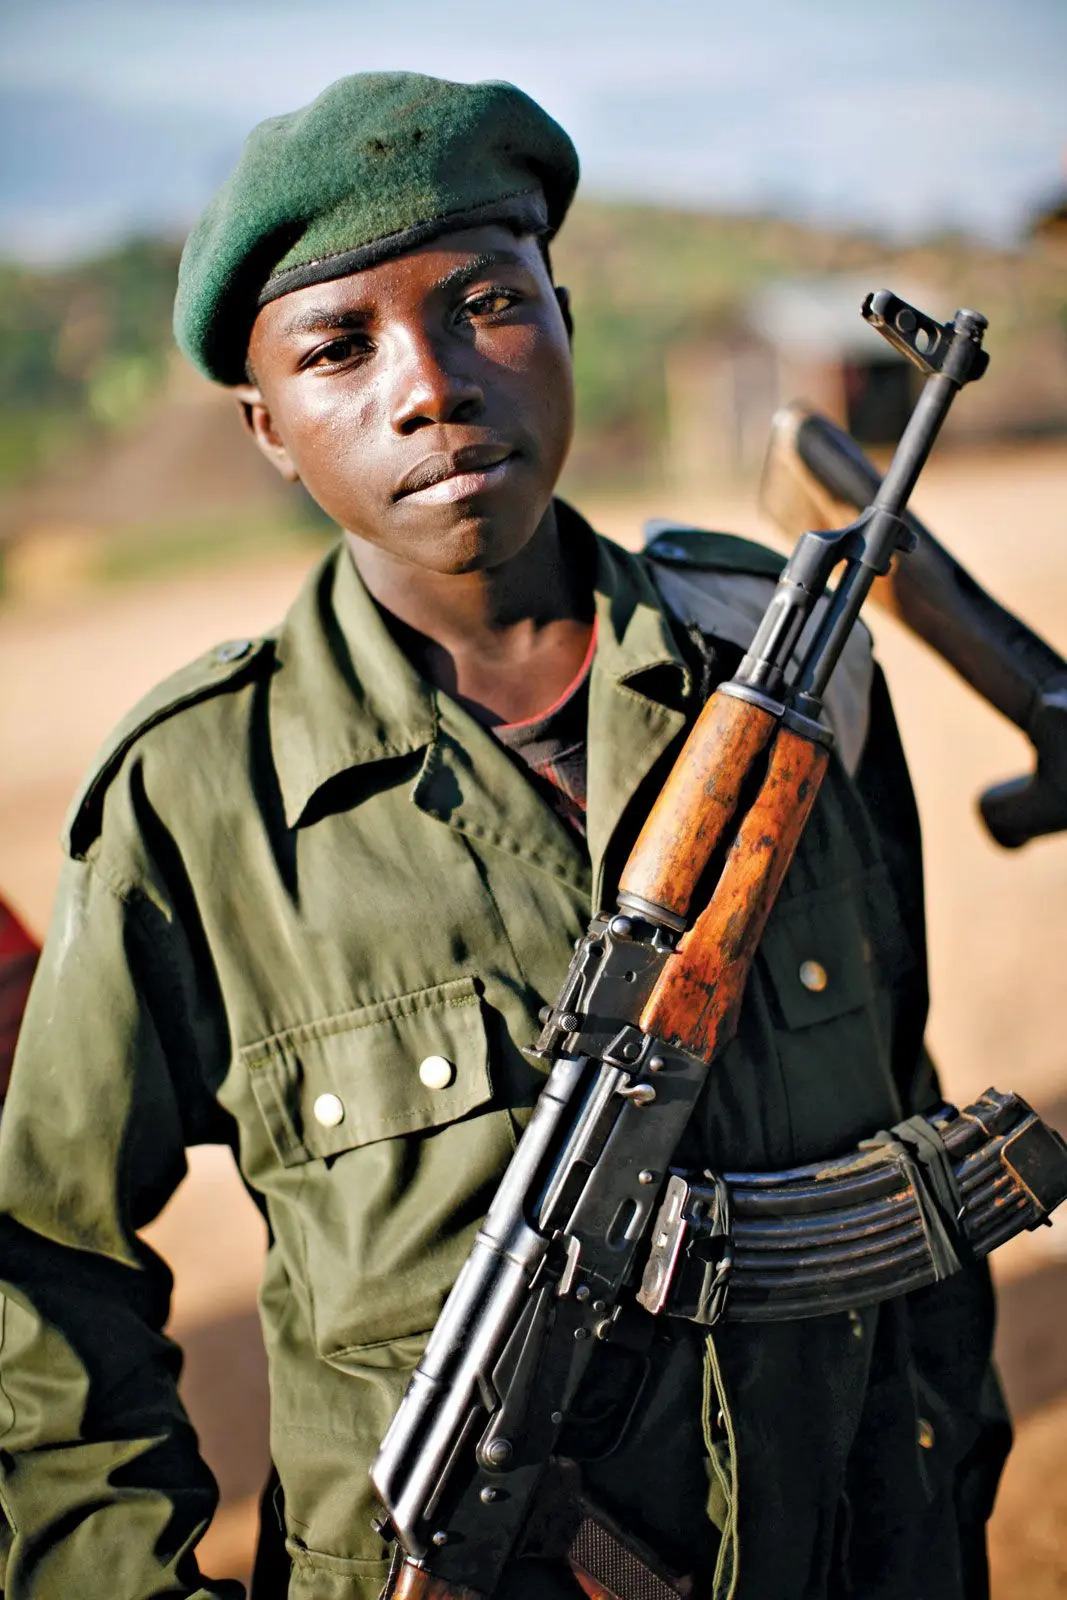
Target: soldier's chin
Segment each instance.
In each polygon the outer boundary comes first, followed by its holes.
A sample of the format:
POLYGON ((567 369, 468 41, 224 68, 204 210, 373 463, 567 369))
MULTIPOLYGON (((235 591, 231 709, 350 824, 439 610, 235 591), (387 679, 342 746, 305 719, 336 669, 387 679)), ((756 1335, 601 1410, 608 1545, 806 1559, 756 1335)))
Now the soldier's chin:
POLYGON ((418 564, 428 566, 442 574, 460 576, 476 572, 492 570, 506 565, 522 551, 534 531, 513 524, 502 528, 493 519, 471 516, 458 526, 453 526, 427 549, 421 549, 417 557, 418 564))
POLYGON ((484 501, 457 502, 436 508, 436 516, 419 516, 416 525, 409 527, 403 555, 412 564, 441 574, 457 576, 504 566, 521 553, 536 531, 539 518, 532 518, 530 505, 524 500, 520 505, 491 507, 484 501))

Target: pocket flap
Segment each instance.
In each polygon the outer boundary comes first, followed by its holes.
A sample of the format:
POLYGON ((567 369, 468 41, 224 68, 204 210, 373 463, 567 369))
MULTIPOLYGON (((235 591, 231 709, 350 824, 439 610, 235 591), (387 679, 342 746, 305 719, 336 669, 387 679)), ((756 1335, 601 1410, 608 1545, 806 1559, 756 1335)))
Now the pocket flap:
POLYGON ((283 1031, 240 1052, 278 1159, 287 1167, 314 1158, 327 1158, 356 1147, 454 1122, 491 1098, 486 1035, 475 979, 466 977, 283 1031))
POLYGON ((871 968, 873 954, 856 895, 849 884, 840 884, 784 903, 780 901, 761 941, 760 951, 784 1025, 790 1029, 811 1027, 867 1005, 876 993, 871 968))

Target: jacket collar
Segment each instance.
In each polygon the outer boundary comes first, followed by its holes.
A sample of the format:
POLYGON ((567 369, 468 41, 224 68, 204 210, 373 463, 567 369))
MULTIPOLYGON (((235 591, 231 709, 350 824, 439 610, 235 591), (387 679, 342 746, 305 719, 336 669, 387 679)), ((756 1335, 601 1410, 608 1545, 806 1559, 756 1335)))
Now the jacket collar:
MULTIPOLYGON (((270 722, 273 752, 288 826, 298 825, 312 798, 328 781, 351 769, 425 750, 438 738, 437 695, 401 652, 341 543, 313 570, 281 627, 276 646, 277 669, 270 692, 270 722)), ((599 622, 591 688, 591 705, 633 711, 635 705, 655 708, 663 671, 679 675, 673 697, 690 689, 689 674, 643 560, 600 537, 570 508, 557 501, 564 538, 596 538, 595 606, 599 622)), ((612 752, 600 748, 616 740, 599 738, 590 750, 590 800, 610 780, 602 756, 613 770, 612 752)), ((648 716, 627 717, 634 734, 648 716)))
POLYGON ((677 704, 693 694, 692 678, 667 619, 664 605, 644 560, 598 536, 596 599, 598 638, 590 684, 587 759, 587 839, 593 872, 592 901, 594 909, 604 903, 607 848, 637 790, 685 725, 686 717, 677 704))
POLYGON ((314 795, 331 779, 353 768, 414 753, 432 742, 436 726, 432 691, 396 645, 380 613, 362 583, 343 543, 339 545, 313 570, 281 626, 277 646, 278 669, 271 688, 270 717, 273 750, 288 826, 296 826, 314 795))

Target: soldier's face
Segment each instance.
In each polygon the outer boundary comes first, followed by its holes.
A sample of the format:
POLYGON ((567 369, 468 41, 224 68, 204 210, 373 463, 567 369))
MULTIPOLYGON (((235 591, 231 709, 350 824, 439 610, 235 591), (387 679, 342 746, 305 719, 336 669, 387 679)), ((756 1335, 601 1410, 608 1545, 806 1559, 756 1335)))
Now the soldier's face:
POLYGON ((290 293, 260 309, 248 349, 256 384, 237 391, 259 445, 285 475, 300 478, 313 497, 348 533, 418 567, 446 574, 495 566, 523 548, 544 516, 569 447, 574 419, 571 362, 566 321, 536 241, 495 225, 445 235, 417 250, 350 276, 290 293))

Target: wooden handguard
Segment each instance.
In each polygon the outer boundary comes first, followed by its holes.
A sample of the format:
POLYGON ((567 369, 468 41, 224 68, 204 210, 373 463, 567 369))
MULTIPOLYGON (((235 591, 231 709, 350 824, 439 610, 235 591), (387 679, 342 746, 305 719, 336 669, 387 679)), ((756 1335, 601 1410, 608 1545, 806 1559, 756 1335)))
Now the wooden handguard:
MULTIPOLYGON (((766 775, 755 801, 742 820, 711 899, 681 940, 649 997, 640 1020, 641 1029, 706 1060, 731 1037, 755 950, 817 795, 829 757, 828 749, 787 728, 780 729, 771 750, 766 775)), ((755 709, 736 702, 746 714, 755 709)))
POLYGON ((733 818, 744 782, 777 723, 774 716, 751 703, 717 691, 704 707, 635 844, 620 879, 619 892, 637 896, 680 917, 685 916, 698 881, 733 818))

